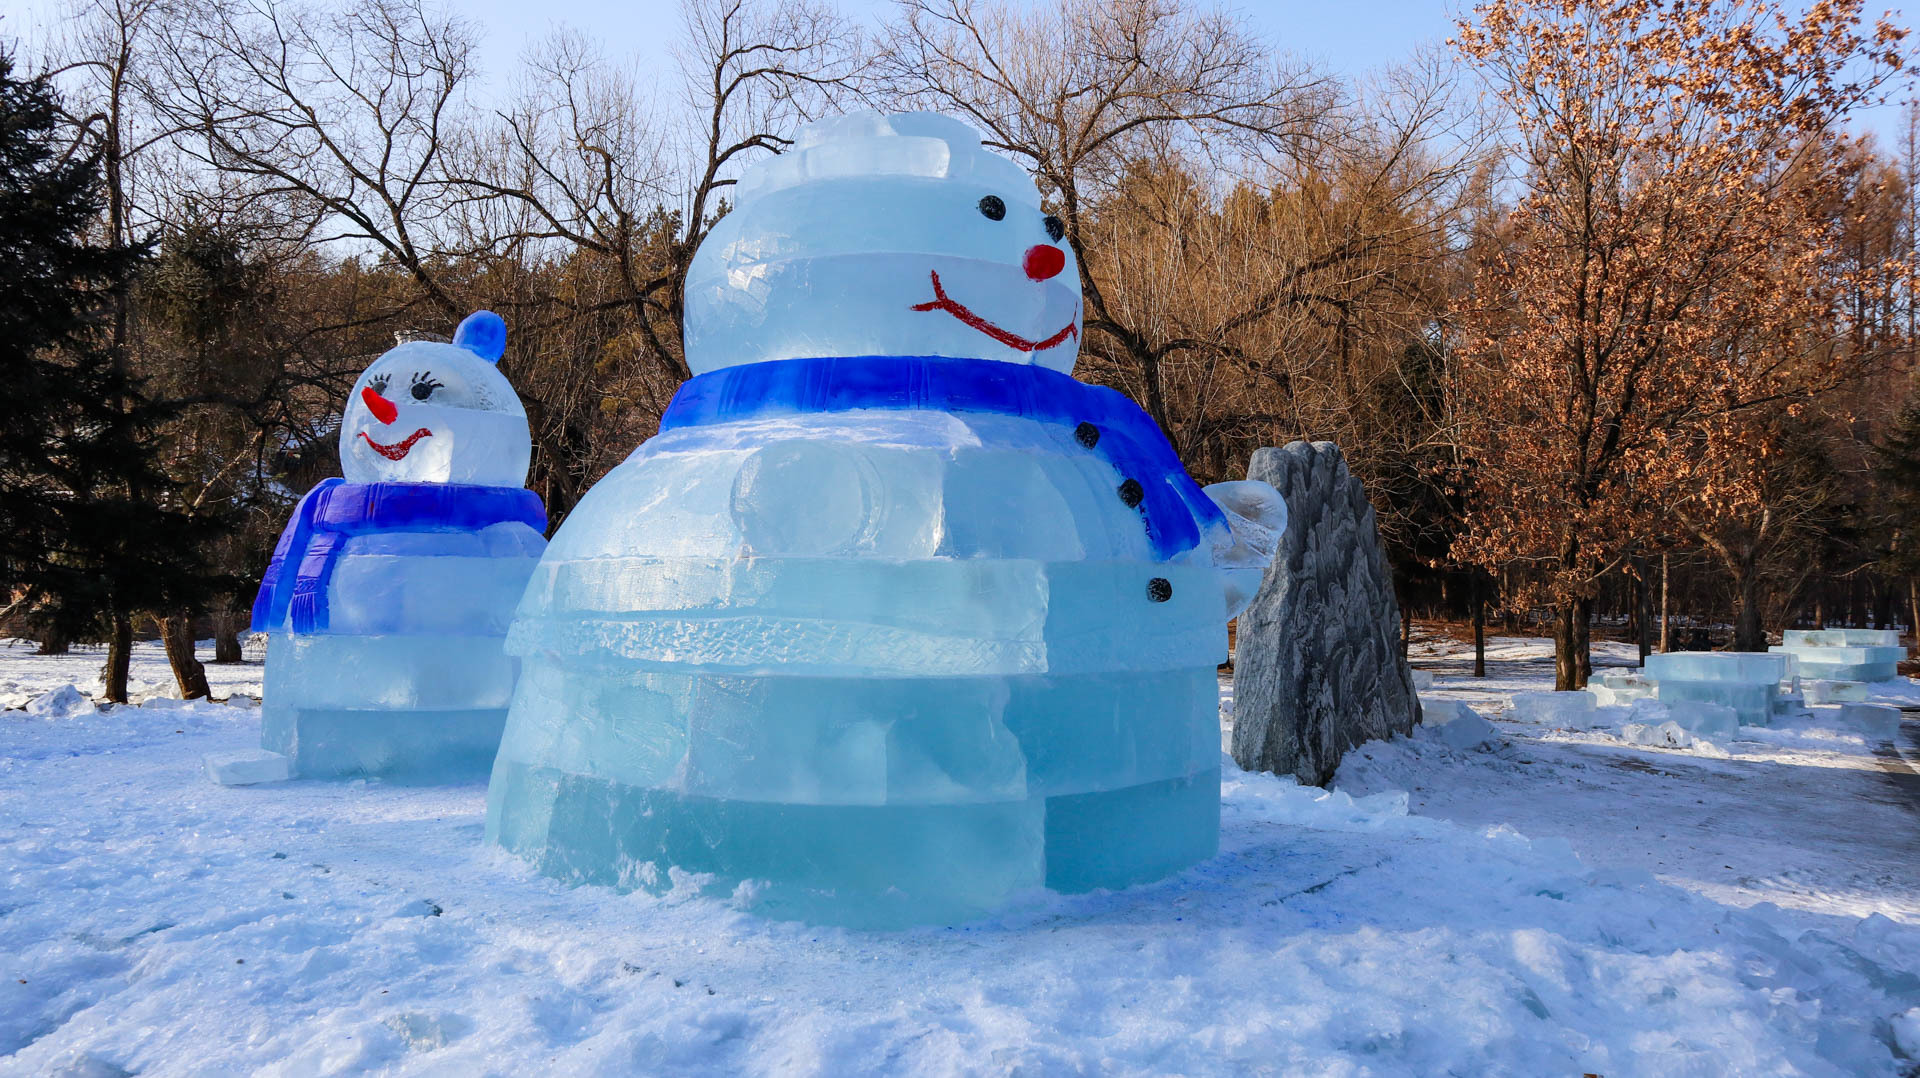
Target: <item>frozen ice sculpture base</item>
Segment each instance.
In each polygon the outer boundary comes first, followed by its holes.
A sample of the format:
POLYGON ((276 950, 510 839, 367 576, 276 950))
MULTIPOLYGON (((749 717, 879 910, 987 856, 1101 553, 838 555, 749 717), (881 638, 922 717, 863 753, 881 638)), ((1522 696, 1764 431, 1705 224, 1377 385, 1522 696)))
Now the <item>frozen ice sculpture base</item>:
POLYGON ((708 890, 741 899, 755 914, 877 931, 967 921, 1000 910, 1011 895, 1042 888, 1068 893, 1121 888, 1166 876, 1218 852, 1219 771, 1112 791, 1015 801, 915 806, 793 804, 695 797, 500 761, 489 794, 488 839, 532 861, 542 873, 571 883, 663 891, 669 884, 666 866, 715 877, 708 890))

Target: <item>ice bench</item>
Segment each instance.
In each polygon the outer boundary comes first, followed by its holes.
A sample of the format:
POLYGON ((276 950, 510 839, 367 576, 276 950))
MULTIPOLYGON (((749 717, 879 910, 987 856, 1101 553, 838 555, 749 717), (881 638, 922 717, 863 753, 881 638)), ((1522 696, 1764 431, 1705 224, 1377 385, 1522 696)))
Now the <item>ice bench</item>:
POLYGON ((1906 657, 1906 649, 1900 645, 1898 630, 1842 629, 1785 630, 1782 644, 1771 647, 1769 652, 1792 657, 1799 677, 1835 681, 1877 682, 1891 680, 1897 676, 1897 664, 1906 657))
POLYGON ((1657 685, 1656 695, 1661 702, 1696 701, 1721 704, 1733 708, 1741 725, 1766 726, 1773 715, 1784 712, 1799 702, 1797 683, 1791 672, 1788 655, 1771 653, 1699 652, 1672 652, 1647 656, 1645 672, 1657 685))

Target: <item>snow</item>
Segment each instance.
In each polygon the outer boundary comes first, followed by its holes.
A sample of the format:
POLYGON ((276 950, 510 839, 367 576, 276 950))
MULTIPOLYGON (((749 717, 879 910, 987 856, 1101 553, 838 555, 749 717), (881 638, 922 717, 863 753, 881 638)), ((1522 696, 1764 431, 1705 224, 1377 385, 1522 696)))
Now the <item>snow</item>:
POLYGON ((33 697, 24 709, 28 714, 40 718, 61 719, 95 711, 93 703, 70 683, 33 697))
MULTIPOLYGON (((1920 840, 1912 825, 1920 780, 1896 752, 1824 717, 1745 731, 1718 754, 1630 747, 1611 730, 1562 730, 1507 720, 1509 696, 1551 685, 1544 642, 1496 640, 1490 679, 1469 679, 1458 647, 1429 641, 1415 660, 1440 676, 1430 693, 1493 719, 1500 738, 1459 749, 1431 729, 1354 753, 1331 792, 1225 767, 1220 856, 1155 885, 1069 897, 1031 892, 995 919, 951 929, 866 934, 759 919, 681 877, 666 895, 564 887, 481 842, 485 788, 305 781, 229 789, 206 780, 201 757, 258 744, 258 708, 164 699, 50 719, 11 710, 0 721, 0 1075, 1018 1072, 1431 1074, 1904 1074, 1920 1048, 1920 840)), ((0 681, 32 696, 87 680, 99 656, 36 657, 0 647, 0 681)), ((208 667, 218 692, 258 692, 260 666, 208 667)), ((136 676, 165 675, 157 647, 140 646, 136 676)))

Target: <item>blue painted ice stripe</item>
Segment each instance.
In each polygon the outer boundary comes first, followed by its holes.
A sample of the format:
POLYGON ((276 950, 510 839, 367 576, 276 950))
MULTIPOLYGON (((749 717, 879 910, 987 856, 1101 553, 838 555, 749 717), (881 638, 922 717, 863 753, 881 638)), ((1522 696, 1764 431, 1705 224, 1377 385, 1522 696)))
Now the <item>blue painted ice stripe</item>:
POLYGON ((996 361, 942 357, 865 356, 804 358, 740 365, 698 375, 682 385, 661 420, 660 431, 759 417, 827 413, 866 409, 1000 414, 1075 428, 1082 422, 1094 424, 1101 434, 1090 452, 1142 486, 1141 509, 1152 547, 1162 561, 1197 546, 1206 529, 1226 521, 1219 507, 1191 479, 1154 421, 1128 397, 1107 387, 1091 386, 1045 367, 996 361))

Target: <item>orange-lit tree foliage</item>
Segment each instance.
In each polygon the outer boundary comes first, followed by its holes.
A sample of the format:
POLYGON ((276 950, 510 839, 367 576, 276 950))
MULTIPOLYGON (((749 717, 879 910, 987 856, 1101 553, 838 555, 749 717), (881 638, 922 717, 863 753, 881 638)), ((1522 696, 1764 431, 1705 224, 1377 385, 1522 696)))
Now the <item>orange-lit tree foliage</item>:
POLYGON ((1556 613, 1556 687, 1578 688, 1589 673, 1587 627, 1597 584, 1672 525, 1673 508, 1754 497, 1762 484, 1723 481, 1759 426, 1748 415, 1807 400, 1843 375, 1845 351, 1800 336, 1809 327, 1829 327, 1846 286, 1838 189, 1847 182, 1840 123, 1902 64, 1901 31, 1883 22, 1863 31, 1860 0, 1817 2, 1792 17, 1769 0, 1612 0, 1489 0, 1461 25, 1455 44, 1491 81, 1510 113, 1525 188, 1512 214, 1510 253, 1482 272, 1454 312, 1459 436, 1471 464, 1475 497, 1455 556, 1484 566, 1517 569, 1556 613))

